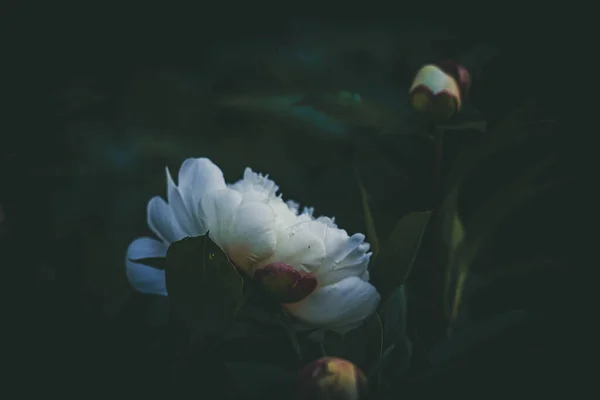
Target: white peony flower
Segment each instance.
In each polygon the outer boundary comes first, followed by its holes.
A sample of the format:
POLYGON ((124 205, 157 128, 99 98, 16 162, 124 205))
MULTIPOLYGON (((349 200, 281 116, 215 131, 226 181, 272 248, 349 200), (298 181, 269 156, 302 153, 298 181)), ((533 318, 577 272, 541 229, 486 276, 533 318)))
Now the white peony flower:
POLYGON ((357 326, 377 308, 380 298, 375 288, 368 283, 369 275, 367 268, 371 255, 363 234, 348 235, 346 231, 338 228, 333 219, 325 217, 313 218, 313 209, 305 208, 300 214, 298 204, 284 201, 277 194, 278 186, 271 180, 246 168, 243 179, 233 184, 227 185, 220 169, 207 158, 186 159, 179 170, 178 186, 176 186, 167 168, 167 202, 158 196, 151 199, 147 207, 147 223, 160 240, 143 237, 132 242, 127 251, 126 268, 128 280, 139 292, 166 295, 165 272, 131 261, 136 259, 165 256, 169 245, 185 237, 203 235, 208 231, 211 238, 227 255, 240 270, 252 277, 257 270, 276 263, 286 264, 298 273, 316 280, 316 288, 299 302, 281 304, 296 318, 311 325, 328 328, 343 333, 357 326))

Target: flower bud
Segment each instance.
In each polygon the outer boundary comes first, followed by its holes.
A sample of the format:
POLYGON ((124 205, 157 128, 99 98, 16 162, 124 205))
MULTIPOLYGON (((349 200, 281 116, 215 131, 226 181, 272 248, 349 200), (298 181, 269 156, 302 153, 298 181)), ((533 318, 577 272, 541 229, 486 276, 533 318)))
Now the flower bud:
POLYGON ((414 79, 410 89, 410 101, 411 105, 415 110, 434 122, 442 122, 450 118, 461 109, 463 96, 467 91, 470 85, 470 76, 467 70, 463 67, 447 61, 443 66, 431 65, 426 65, 420 69, 414 79))
POLYGON ((301 301, 314 291, 317 286, 317 281, 316 277, 310 274, 303 273, 286 264, 280 262, 276 262, 267 265, 255 272, 253 277, 255 281, 259 282, 264 291, 272 298, 279 303, 295 303, 301 301))
POLYGON ((352 363, 344 359, 331 357, 325 357, 312 362, 302 369, 299 375, 298 383, 297 400, 317 400, 321 399, 336 400, 363 400, 369 398, 368 384, 367 379, 363 372, 356 366, 352 363))

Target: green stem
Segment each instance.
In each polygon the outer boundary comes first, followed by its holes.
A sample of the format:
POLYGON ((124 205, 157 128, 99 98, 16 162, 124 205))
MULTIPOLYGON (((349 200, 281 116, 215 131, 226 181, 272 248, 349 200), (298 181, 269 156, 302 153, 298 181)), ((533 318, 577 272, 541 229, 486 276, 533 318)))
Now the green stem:
POLYGON ((440 232, 441 210, 440 206, 441 192, 441 174, 443 150, 443 140, 444 132, 443 128, 434 127, 434 155, 433 178, 433 231, 433 244, 431 270, 431 316, 434 323, 438 318, 437 301, 437 289, 438 279, 437 275, 439 258, 439 253, 441 236, 440 232))

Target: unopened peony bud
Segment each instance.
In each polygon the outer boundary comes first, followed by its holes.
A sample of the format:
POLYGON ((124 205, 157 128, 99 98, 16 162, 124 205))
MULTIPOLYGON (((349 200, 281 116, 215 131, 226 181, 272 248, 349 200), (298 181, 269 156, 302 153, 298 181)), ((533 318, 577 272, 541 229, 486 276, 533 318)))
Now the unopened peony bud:
POLYGON ((466 93, 470 85, 470 76, 468 72, 464 67, 450 63, 446 63, 442 66, 432 65, 426 65, 420 69, 414 79, 410 89, 410 101, 411 105, 415 110, 434 122, 442 122, 450 118, 461 109, 462 103, 462 98, 466 93))
POLYGON ((356 366, 352 363, 343 359, 330 357, 326 357, 315 361, 303 368, 299 375, 297 396, 296 400, 317 400, 321 399, 336 400, 363 400, 369 398, 368 385, 367 379, 363 372, 356 366))
POLYGON ((254 273, 254 278, 262 287, 267 294, 276 301, 280 303, 295 303, 301 301, 314 291, 317 286, 317 281, 316 277, 310 274, 303 273, 286 264, 280 262, 276 262, 267 265, 254 273))

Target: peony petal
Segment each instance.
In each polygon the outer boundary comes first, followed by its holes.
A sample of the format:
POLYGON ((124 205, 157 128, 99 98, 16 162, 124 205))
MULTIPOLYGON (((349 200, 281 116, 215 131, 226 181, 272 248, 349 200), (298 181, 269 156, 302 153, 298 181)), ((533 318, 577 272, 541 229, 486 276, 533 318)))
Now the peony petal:
POLYGON ((276 196, 271 198, 268 203, 268 204, 274 211, 276 215, 280 218, 282 223, 286 226, 290 226, 298 222, 298 218, 297 213, 286 204, 280 197, 276 196))
POLYGON ((167 167, 166 169, 167 181, 167 195, 168 193, 167 201, 173 212, 175 218, 184 232, 189 236, 196 236, 200 234, 198 226, 195 222, 196 218, 192 217, 191 212, 194 210, 187 208, 192 205, 188 205, 187 207, 179 190, 176 186, 167 167))
POLYGON ((223 234, 223 242, 225 246, 225 251, 238 267, 245 269, 253 267, 256 263, 271 257, 277 244, 276 220, 276 216, 272 208, 265 204, 255 202, 251 203, 241 204, 236 211, 235 216, 228 232, 223 234))
POLYGON ((205 234, 208 228, 204 224, 204 218, 202 218, 200 204, 202 199, 206 194, 220 190, 225 189, 226 185, 224 179, 223 174, 219 167, 207 158, 188 158, 182 164, 179 171, 178 182, 178 189, 189 213, 195 225, 195 231, 199 235, 205 234))
POLYGON ((135 259, 165 257, 168 246, 154 239, 146 237, 142 237, 133 241, 129 246, 127 250, 126 267, 126 274, 129 281, 134 288, 141 293, 167 295, 165 276, 165 272, 148 266, 130 261, 135 259))
POLYGON ((316 274, 319 284, 323 286, 332 284, 351 276, 359 277, 364 280, 364 275, 366 274, 368 281, 368 273, 367 269, 372 253, 368 253, 363 255, 353 263, 346 263, 336 266, 331 269, 323 271, 323 270, 316 274))
POLYGON ((280 231, 277 241, 277 246, 269 262, 283 262, 293 267, 298 270, 306 272, 312 272, 314 265, 318 265, 325 256, 325 248, 321 239, 319 238, 306 227, 305 223, 297 229, 291 228, 280 231))
POLYGON ((380 300, 380 295, 373 286, 357 277, 349 277, 334 284, 319 288, 301 302, 284 306, 288 311, 302 321, 319 326, 326 326, 333 330, 343 334, 359 325, 365 319, 375 311, 380 300))
POLYGON ((336 265, 340 264, 364 242, 365 236, 360 233, 355 234, 349 238, 344 230, 329 228, 325 243, 328 253, 326 262, 328 261, 336 265))
POLYGON ((287 200, 286 204, 292 212, 296 215, 300 214, 299 213, 299 207, 300 207, 299 203, 296 202, 291 200, 287 200))
POLYGON ((149 202, 147 206, 147 223, 151 230, 164 242, 169 244, 179 240, 187 236, 174 216, 171 208, 160 196, 154 196, 149 202))
POLYGON ((229 230, 236 211, 242 200, 242 195, 238 192, 227 188, 206 194, 202 200, 201 204, 202 214, 204 217, 203 224, 209 231, 210 236, 219 246, 223 247, 226 234, 229 230))
POLYGON ((230 185, 231 188, 243 194, 244 202, 251 201, 266 201, 272 197, 274 197, 279 188, 274 181, 268 179, 268 175, 263 175, 253 172, 250 168, 246 168, 242 179, 234 184, 230 185))
POLYGON ((331 218, 323 216, 319 216, 321 217, 316 218, 316 221, 322 222, 327 226, 333 228, 338 228, 337 224, 335 222, 335 218, 333 217, 331 218))
POLYGON ((364 243, 365 235, 358 233, 349 237, 345 230, 336 228, 328 224, 323 219, 319 219, 309 222, 309 229, 324 242, 327 255, 321 264, 320 270, 315 272, 318 276, 324 274, 333 269, 337 269, 346 265, 356 265, 368 249, 368 244, 364 243))

